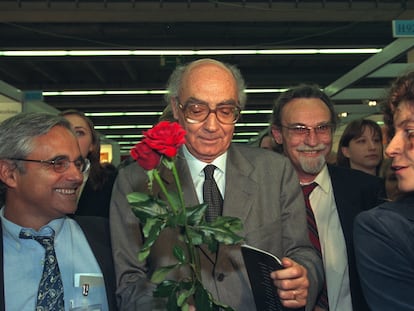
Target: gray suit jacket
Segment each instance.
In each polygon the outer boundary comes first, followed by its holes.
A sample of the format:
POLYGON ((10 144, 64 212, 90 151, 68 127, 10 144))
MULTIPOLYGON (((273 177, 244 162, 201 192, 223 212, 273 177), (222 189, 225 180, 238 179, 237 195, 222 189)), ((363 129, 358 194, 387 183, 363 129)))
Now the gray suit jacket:
MULTIPOLYGON (((270 252, 281 258, 289 257, 307 267, 310 283, 310 290, 307 310, 311 308, 322 283, 323 273, 321 261, 308 239, 304 201, 296 174, 287 158, 272 152, 256 148, 233 144, 228 151, 223 215, 239 217, 245 226, 241 234, 246 238, 246 243, 270 252)), ((171 264, 175 262, 172 252, 173 245, 178 242, 174 232, 163 232, 152 249, 148 260, 144 263, 138 262, 137 255, 143 240, 138 220, 133 214, 126 200, 126 195, 134 191, 147 192, 147 175, 138 164, 133 163, 120 171, 114 186, 110 211, 111 234, 117 281, 117 297, 120 310, 157 310, 151 299, 153 286, 148 282, 148 278, 158 267, 171 264)), ((210 260, 201 253, 203 283, 215 298, 239 311, 251 311, 256 309, 252 295, 248 277, 244 265, 239 246, 220 246, 217 258, 211 256, 210 260)), ((187 206, 198 204, 198 200, 186 161, 180 153, 177 165, 187 206)), ((172 177, 167 169, 159 169, 168 188, 174 189, 172 177)))

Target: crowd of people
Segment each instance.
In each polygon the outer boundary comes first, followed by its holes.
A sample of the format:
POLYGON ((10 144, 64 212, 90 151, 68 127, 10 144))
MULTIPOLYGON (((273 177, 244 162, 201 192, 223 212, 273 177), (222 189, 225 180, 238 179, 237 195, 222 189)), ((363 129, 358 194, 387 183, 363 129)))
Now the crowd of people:
MULTIPOLYGON (((414 118, 414 71, 403 75, 393 82, 383 103, 385 129, 370 119, 354 120, 347 125, 339 141, 337 150, 332 150, 334 134, 339 123, 333 102, 318 85, 300 84, 280 94, 274 102, 269 129, 262 133, 255 146, 232 143, 235 126, 247 102, 244 77, 236 66, 211 59, 201 59, 176 67, 167 83, 166 106, 162 120, 176 120, 186 132, 185 144, 179 148, 176 164, 186 203, 191 207, 207 201, 205 192, 206 166, 213 166, 213 176, 220 200, 219 215, 237 217, 244 223, 240 234, 249 245, 281 258, 282 269, 270 272, 269 277, 282 306, 287 309, 314 311, 412 310, 414 306, 414 240, 412 236, 414 217, 414 118)), ((146 260, 139 261, 137 256, 146 241, 143 227, 128 203, 127 194, 134 192, 149 193, 147 172, 134 160, 117 167, 100 163, 100 138, 91 120, 81 111, 68 110, 56 115, 44 113, 20 113, 0 123, 0 230, 2 234, 0 310, 116 310, 125 311, 166 310, 166 300, 153 295, 156 284, 150 281, 157 269, 176 264, 179 259, 174 247, 181 243, 178 232, 162 231, 146 260)), ((239 245, 219 245, 215 252, 202 246, 198 247, 203 284, 214 299, 238 311, 256 310, 255 300, 239 245)), ((167 181, 173 178, 170 170, 160 170, 160 178, 167 181)), ((181 270, 169 276, 172 280, 186 277, 186 271, 181 270)), ((163 198, 163 189, 152 188, 152 196, 163 198)), ((197 303, 193 300, 187 310, 196 310, 197 303)))

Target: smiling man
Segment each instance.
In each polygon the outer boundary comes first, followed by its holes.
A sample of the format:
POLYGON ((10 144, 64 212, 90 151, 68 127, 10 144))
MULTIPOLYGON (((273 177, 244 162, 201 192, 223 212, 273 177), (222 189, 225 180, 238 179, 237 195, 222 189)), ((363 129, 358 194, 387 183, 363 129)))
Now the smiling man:
POLYGON ((0 211, 0 232, 2 236, 0 243, 0 289, 0 310, 52 310, 57 311, 81 309, 115 310, 114 276, 109 235, 109 227, 106 219, 95 217, 78 217, 74 220, 66 216, 74 213, 77 207, 77 200, 87 163, 80 153, 79 145, 68 121, 64 118, 44 113, 21 113, 0 123, 0 194, 3 206, 0 211))
MULTIPOLYGON (((352 230, 353 220, 360 211, 374 207, 385 197, 385 190, 381 179, 355 170, 326 165, 326 158, 331 151, 333 135, 336 127, 336 115, 333 104, 327 95, 314 85, 300 85, 281 94, 277 100, 273 109, 272 124, 272 133, 275 141, 283 147, 284 154, 290 159, 296 171, 303 189, 315 182, 316 187, 311 191, 309 199, 319 237, 321 255, 324 263, 326 279, 326 288, 321 293, 315 310, 355 310, 367 310, 366 303, 363 298, 355 265, 352 241, 352 230)), ((308 227, 312 226, 308 217, 308 227)))

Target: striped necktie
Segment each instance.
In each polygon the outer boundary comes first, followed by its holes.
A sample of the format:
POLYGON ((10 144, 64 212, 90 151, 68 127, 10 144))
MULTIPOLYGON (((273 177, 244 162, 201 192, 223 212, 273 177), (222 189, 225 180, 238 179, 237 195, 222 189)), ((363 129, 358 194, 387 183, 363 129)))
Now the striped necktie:
POLYGON ((63 285, 54 247, 54 234, 51 236, 33 236, 29 231, 21 230, 19 237, 23 239, 32 239, 36 241, 45 248, 45 252, 43 272, 41 278, 39 285, 36 306, 36 310, 47 311, 64 311, 64 296, 63 285))
MULTIPOLYGON (((317 251, 322 260, 322 254, 318 231, 316 222, 314 214, 311 206, 309 197, 311 193, 315 188, 318 184, 315 182, 307 185, 302 185, 302 190, 304 195, 307 214, 307 219, 309 239, 317 251)), ((322 290, 318 296, 316 305, 325 310, 329 310, 329 306, 327 290, 326 282, 325 280, 322 290)))

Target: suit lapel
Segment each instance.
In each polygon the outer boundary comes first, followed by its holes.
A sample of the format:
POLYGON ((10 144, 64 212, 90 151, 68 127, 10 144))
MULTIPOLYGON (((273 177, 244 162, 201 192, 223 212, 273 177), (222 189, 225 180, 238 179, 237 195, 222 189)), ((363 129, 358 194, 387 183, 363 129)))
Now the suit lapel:
POLYGON ((226 167, 226 186, 223 211, 223 215, 237 217, 241 219, 243 223, 244 223, 251 208, 253 207, 254 203, 252 199, 253 195, 258 189, 258 184, 249 177, 254 168, 248 160, 235 148, 232 146, 229 148, 226 167))

